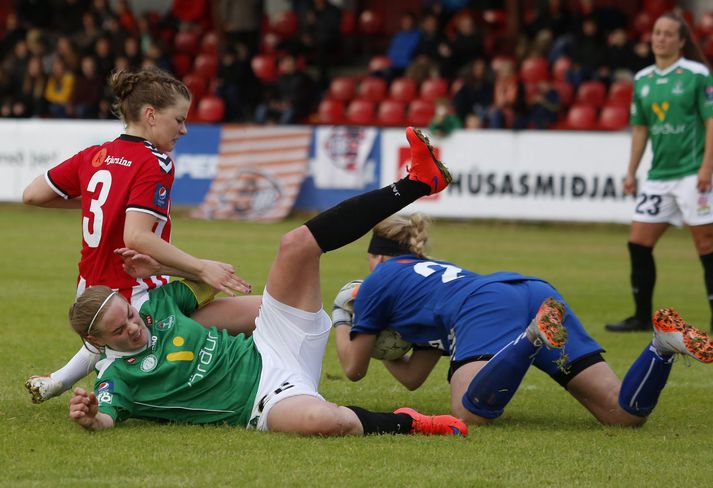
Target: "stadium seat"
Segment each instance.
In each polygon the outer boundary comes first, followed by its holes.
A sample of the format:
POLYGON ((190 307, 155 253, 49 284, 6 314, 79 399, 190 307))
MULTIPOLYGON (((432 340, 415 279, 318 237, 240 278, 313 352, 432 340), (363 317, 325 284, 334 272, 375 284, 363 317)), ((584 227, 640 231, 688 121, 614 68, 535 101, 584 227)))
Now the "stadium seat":
POLYGON ((260 54, 254 56, 251 60, 251 66, 256 77, 265 83, 269 83, 275 80, 278 76, 276 60, 275 56, 271 54, 260 54))
POLYGON ((171 57, 171 64, 173 72, 177 77, 181 78, 190 72, 192 65, 192 58, 190 54, 179 53, 175 54, 171 57))
POLYGON ((579 104, 583 104, 590 105, 595 108, 599 108, 604 105, 606 94, 606 86, 601 81, 586 81, 581 83, 576 93, 575 102, 579 104))
POLYGON ((606 101, 607 105, 619 105, 628 108, 631 103, 633 92, 633 84, 629 81, 620 80, 612 83, 609 89, 606 101))
POLYGON ((641 9, 647 12, 654 18, 658 17, 665 12, 673 10, 676 6, 676 2, 669 0, 644 0, 641 2, 641 9))
POLYGON ((336 77, 330 82, 329 91, 329 97, 334 100, 349 101, 355 97, 356 89, 356 82, 353 78, 344 76, 346 77, 336 77))
POLYGON ((552 87, 559 93, 560 101, 562 107, 568 107, 572 104, 574 96, 574 89, 572 85, 566 81, 562 81, 556 80, 552 82, 552 87))
POLYGON ((296 13, 291 10, 283 10, 283 11, 276 13, 272 19, 271 26, 271 30, 284 39, 290 38, 297 33, 298 27, 298 19, 296 13))
POLYGON ((432 102, 420 99, 415 99, 409 105, 407 115, 407 123, 417 127, 427 127, 433 118, 435 111, 435 104, 432 102))
POLYGON ((216 55, 212 54, 201 53, 196 56, 194 63, 194 72, 208 80, 213 78, 217 75, 218 63, 216 55))
POLYGON ((369 100, 359 99, 355 99, 350 102, 347 108, 346 115, 346 119, 348 123, 356 125, 370 125, 374 123, 375 108, 375 104, 369 100))
POLYGON ((370 73, 378 72, 383 71, 387 69, 391 66, 391 61, 387 56, 381 55, 376 55, 371 58, 368 65, 368 69, 370 73))
POLYGON ((537 83, 537 82, 549 79, 549 65, 547 59, 540 57, 530 57, 523 60, 519 72, 520 79, 525 83, 537 83))
POLYGON ((349 36, 353 35, 356 31, 356 26, 357 22, 355 12, 349 9, 343 9, 340 24, 340 32, 342 35, 349 36))
POLYGON ((202 53, 210 54, 215 55, 218 53, 218 44, 219 42, 217 34, 213 31, 210 31, 203 35, 201 40, 200 49, 202 53))
POLYGON ((206 79, 199 75, 195 73, 188 73, 183 77, 182 81, 188 88, 191 93, 193 98, 200 99, 206 94, 208 85, 206 79))
POLYGON ((362 80, 358 88, 358 98, 378 103, 386 98, 387 84, 384 79, 376 77, 367 77, 362 80))
POLYGON ((559 81, 567 81, 567 74, 571 67, 572 63, 571 59, 567 57, 563 56, 556 59, 552 66, 552 79, 559 81))
POLYGON ((174 44, 175 52, 178 53, 193 55, 197 53, 199 49, 199 34, 194 30, 184 30, 176 33, 174 39, 174 44))
POLYGON ((602 110, 599 116, 599 128, 605 130, 621 130, 627 128, 629 125, 629 108, 619 105, 607 105, 602 110))
POLYGON ((401 126, 405 125, 406 115, 405 105, 403 102, 391 99, 387 99, 380 103, 378 108, 376 121, 379 125, 390 126, 401 126))
POLYGON ((202 122, 215 123, 222 122, 224 117, 225 109, 223 100, 220 97, 209 95, 199 101, 197 109, 197 121, 202 122))
POLYGON ((415 99, 417 94, 417 85, 415 81, 409 78, 403 77, 392 80, 389 90, 389 95, 392 99, 406 103, 408 103, 415 99))
POLYGON ((448 96, 448 81, 443 78, 430 78, 423 81, 421 85, 419 97, 425 100, 435 101, 439 98, 448 96))
POLYGON ((368 35, 374 35, 382 33, 383 23, 383 16, 377 11, 367 9, 362 11, 359 17, 358 27, 361 34, 368 35))
POLYGON ((344 122, 344 103, 340 100, 326 99, 321 101, 318 107, 318 115, 319 123, 336 125, 344 122))
POLYGON ((577 130, 592 130, 596 128, 597 124, 597 120, 596 109, 589 105, 580 105, 573 105, 568 112, 566 122, 566 128, 577 130))

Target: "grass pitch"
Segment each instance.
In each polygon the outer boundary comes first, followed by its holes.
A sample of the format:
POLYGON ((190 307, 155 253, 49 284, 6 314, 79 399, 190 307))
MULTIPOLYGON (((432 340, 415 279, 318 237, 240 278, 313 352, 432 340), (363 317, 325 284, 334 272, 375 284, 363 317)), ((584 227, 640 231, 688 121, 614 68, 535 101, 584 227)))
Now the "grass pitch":
MULTIPOLYGON (((31 374, 50 372, 74 354, 81 343, 66 324, 66 311, 73 300, 81 225, 77 213, 4 205, 0 207, 0 269, 2 273, 0 333, 0 486, 338 486, 503 486, 707 486, 711 478, 713 367, 677 361, 656 411, 642 429, 603 428, 561 388, 538 370, 531 369, 503 417, 491 426, 472 430, 468 439, 382 436, 364 438, 318 439, 251 431, 221 426, 180 426, 131 421, 107 433, 86 433, 67 417, 68 394, 41 405, 32 405, 22 383, 31 374)), ((604 332, 602 324, 629 316, 632 306, 628 283, 627 226, 436 222, 432 230, 432 255, 482 273, 507 269, 546 278, 560 290, 591 333, 608 351, 605 357, 621 377, 651 338, 647 333, 617 335, 604 332)), ((260 292, 281 234, 300 223, 301 219, 274 224, 199 221, 174 217, 174 243, 196 255, 235 263, 239 273, 260 292)), ((408 405, 429 413, 447 412, 450 403, 444 359, 420 390, 408 392, 392 379, 378 361, 373 361, 367 378, 357 384, 345 380, 331 342, 325 358, 321 393, 332 401, 385 411, 408 405)), ((707 327, 709 316, 700 266, 687 231, 671 229, 656 249, 658 272, 655 306, 675 306, 688 321, 707 327)), ((327 305, 343 282, 366 275, 366 238, 322 258, 323 296, 327 305)), ((79 383, 90 388, 91 379, 79 383)))

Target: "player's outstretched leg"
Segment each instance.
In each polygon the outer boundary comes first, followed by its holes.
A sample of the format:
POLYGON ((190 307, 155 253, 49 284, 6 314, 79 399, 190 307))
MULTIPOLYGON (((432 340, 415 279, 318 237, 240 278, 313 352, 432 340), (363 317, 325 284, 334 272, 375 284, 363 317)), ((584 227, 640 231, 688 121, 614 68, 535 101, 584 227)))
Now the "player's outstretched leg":
POLYGON ((32 376, 25 382, 25 386, 32 398, 32 402, 38 404, 63 393, 66 389, 61 382, 55 380, 48 376, 32 376))
POLYGON ((703 363, 713 363, 713 340, 705 332, 687 324, 673 308, 661 308, 654 315, 654 336, 653 345, 660 354, 680 354, 689 356, 703 363))
POLYGON ((393 414, 406 414, 412 418, 412 423, 410 432, 414 434, 431 435, 445 435, 468 436, 468 427, 463 421, 450 415, 438 415, 430 416, 422 414, 411 408, 404 407, 396 410, 393 414))

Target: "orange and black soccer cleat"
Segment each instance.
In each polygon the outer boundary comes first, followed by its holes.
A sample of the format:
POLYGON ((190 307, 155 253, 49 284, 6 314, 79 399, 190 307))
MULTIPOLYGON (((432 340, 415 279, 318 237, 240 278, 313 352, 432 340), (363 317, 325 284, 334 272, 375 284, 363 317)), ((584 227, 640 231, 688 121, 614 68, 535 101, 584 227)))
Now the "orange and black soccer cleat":
POLYGON ((676 353, 689 356, 703 363, 713 363, 713 339, 703 331, 688 325, 673 308, 662 308, 655 313, 653 318, 654 332, 654 346, 660 354, 671 354, 676 353))
POLYGON ((452 435, 464 437, 468 435, 468 427, 464 422, 457 418, 450 415, 440 415, 430 416, 422 414, 411 408, 400 408, 393 412, 396 414, 408 414, 413 420, 411 431, 412 434, 430 435, 452 435))
POLYGON ((418 129, 409 126, 406 130, 406 136, 411 148, 411 165, 408 170, 408 178, 412 180, 419 181, 429 186, 431 190, 429 194, 434 194, 443 190, 452 180, 450 173, 444 164, 436 158, 433 149, 428 138, 418 129))

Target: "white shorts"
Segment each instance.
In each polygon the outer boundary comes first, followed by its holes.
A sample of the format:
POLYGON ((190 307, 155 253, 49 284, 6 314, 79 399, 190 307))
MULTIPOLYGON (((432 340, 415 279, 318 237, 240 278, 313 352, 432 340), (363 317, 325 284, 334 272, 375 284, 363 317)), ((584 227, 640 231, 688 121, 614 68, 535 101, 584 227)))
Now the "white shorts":
POLYGON ((697 189, 698 176, 694 174, 680 179, 661 181, 647 180, 641 185, 632 221, 652 223, 669 223, 676 226, 688 225, 693 226, 713 223, 713 192, 700 193, 697 189))
POLYGON ((323 399, 317 390, 320 379, 323 359, 331 328, 331 320, 323 309, 315 313, 305 311, 284 304, 272 298, 265 288, 253 336, 256 347, 262 358, 262 368, 259 384, 248 427, 260 430, 268 430, 267 421, 270 409, 281 400, 299 395, 307 395, 323 399))

